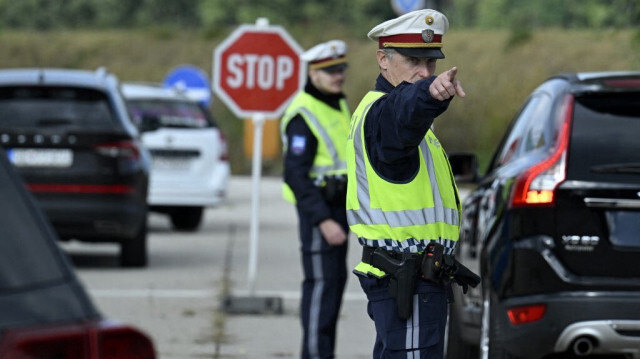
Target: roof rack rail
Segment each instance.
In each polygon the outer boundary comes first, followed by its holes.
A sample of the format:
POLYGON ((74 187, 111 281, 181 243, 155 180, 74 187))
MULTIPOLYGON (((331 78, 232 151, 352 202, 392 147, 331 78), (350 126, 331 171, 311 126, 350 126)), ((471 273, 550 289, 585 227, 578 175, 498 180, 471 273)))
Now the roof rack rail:
POLYGON ((95 71, 96 75, 100 77, 106 77, 108 74, 107 68, 104 66, 99 66, 95 71))

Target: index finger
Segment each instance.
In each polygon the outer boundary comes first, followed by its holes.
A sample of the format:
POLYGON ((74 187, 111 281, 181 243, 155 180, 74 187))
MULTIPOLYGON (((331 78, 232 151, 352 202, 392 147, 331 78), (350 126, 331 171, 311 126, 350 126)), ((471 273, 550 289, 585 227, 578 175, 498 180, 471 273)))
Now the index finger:
POLYGON ((447 75, 448 75, 450 81, 453 82, 457 73, 457 67, 452 67, 451 69, 447 71, 447 75))
POLYGON ((467 95, 466 94, 462 87, 460 83, 458 82, 456 85, 456 91, 457 95, 463 98, 467 95))

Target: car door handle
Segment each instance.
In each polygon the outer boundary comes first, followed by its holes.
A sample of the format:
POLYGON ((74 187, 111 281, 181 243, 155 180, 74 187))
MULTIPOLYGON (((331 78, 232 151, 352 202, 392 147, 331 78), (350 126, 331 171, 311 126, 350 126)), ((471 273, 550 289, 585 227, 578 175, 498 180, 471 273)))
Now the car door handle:
POLYGON ((640 209, 640 199, 621 199, 599 198, 584 198, 584 202, 588 207, 601 208, 617 208, 636 209, 640 209))

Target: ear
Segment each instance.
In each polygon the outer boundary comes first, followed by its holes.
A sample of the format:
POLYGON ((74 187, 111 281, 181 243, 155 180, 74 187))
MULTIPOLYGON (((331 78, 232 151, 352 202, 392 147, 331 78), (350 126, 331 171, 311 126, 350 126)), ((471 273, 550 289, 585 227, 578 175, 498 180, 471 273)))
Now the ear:
POLYGON ((381 70, 387 70, 388 66, 389 58, 384 51, 379 49, 376 53, 377 59, 378 64, 381 70))

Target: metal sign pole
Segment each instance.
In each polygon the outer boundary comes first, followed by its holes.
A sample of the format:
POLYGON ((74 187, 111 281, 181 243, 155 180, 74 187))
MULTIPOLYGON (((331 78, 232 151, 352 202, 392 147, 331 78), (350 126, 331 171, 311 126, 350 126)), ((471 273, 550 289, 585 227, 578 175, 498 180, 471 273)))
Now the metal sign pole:
POLYGON ((265 117, 262 113, 253 116, 252 119, 254 130, 253 142, 252 173, 252 207, 250 227, 250 241, 248 271, 248 287, 249 295, 253 297, 255 290, 255 281, 257 264, 259 219, 260 177, 261 179, 262 146, 263 132, 265 117))
POLYGON ((302 49, 281 26, 270 26, 267 18, 257 18, 255 25, 242 25, 214 49, 212 85, 214 92, 234 113, 238 118, 247 119, 251 118, 254 128, 252 167, 252 204, 249 233, 248 288, 248 296, 242 297, 229 295, 223 299, 223 308, 229 313, 282 313, 282 297, 258 297, 255 288, 256 284, 259 238, 260 183, 263 149, 264 123, 267 119, 276 119, 283 113, 289 102, 303 86, 306 79, 306 71, 300 57, 302 49))
POLYGON ((258 297, 255 293, 255 288, 258 256, 259 238, 259 222, 260 188, 262 157, 262 145, 264 124, 266 117, 264 113, 260 113, 252 115, 252 121, 254 128, 252 159, 252 194, 251 203, 250 234, 248 269, 248 295, 243 297, 241 296, 227 296, 223 301, 223 308, 227 313, 240 314, 261 314, 266 313, 283 314, 283 308, 282 298, 276 297, 258 297))

